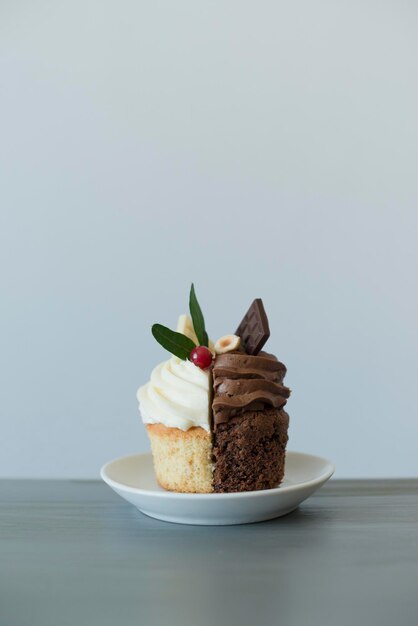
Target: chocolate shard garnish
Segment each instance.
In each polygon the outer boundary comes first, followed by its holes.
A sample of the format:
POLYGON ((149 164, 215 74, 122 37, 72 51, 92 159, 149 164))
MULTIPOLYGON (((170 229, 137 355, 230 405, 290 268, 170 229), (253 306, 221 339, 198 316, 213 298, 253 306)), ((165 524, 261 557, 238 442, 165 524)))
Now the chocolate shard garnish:
POLYGON ((254 300, 240 324, 235 332, 241 339, 243 345, 247 353, 251 355, 257 355, 265 344, 270 335, 270 331, 267 317, 262 300, 259 298, 254 300))

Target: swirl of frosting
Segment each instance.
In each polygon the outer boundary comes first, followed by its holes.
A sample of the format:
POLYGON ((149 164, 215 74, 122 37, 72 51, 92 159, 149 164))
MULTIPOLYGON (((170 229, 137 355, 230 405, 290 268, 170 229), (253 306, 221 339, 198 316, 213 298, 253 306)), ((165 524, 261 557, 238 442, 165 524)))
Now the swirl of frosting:
POLYGON ((280 409, 285 405, 291 390, 282 384, 287 368, 273 355, 263 352, 256 356, 235 352, 217 355, 213 369, 214 391, 213 412, 215 426, 249 410, 261 410, 267 406, 280 409))
POLYGON ((210 383, 209 372, 199 368, 189 361, 184 361, 174 356, 168 360, 156 366, 152 372, 150 381, 138 389, 137 396, 139 403, 139 408, 143 422, 147 424, 160 423, 168 427, 178 428, 185 431, 193 427, 201 427, 210 432, 210 383))

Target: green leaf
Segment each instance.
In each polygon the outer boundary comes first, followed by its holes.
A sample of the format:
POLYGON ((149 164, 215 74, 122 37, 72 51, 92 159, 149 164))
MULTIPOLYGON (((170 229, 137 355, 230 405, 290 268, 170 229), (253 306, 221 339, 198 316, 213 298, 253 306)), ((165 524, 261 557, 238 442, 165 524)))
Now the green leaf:
POLYGON ((164 348, 174 355, 183 360, 187 360, 192 349, 196 347, 193 341, 181 333, 175 332, 160 324, 154 324, 151 329, 154 337, 164 348))
POLYGON ((190 312, 192 319, 195 332, 200 345, 208 347, 208 336, 205 329, 205 324, 203 315, 195 293, 194 285, 192 282, 190 293, 189 302, 189 306, 190 312))

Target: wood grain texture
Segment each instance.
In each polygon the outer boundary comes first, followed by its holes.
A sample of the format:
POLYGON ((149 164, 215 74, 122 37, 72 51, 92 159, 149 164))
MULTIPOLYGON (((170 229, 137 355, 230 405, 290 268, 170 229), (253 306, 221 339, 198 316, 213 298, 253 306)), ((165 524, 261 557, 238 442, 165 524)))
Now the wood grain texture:
POLYGON ((320 625, 417 626, 418 616, 418 480, 364 481, 341 481, 333 480, 288 517, 258 524, 232 527, 198 527, 169 524, 145 517, 99 482, 79 481, 0 481, 0 626, 176 626, 251 625, 315 626, 320 625))

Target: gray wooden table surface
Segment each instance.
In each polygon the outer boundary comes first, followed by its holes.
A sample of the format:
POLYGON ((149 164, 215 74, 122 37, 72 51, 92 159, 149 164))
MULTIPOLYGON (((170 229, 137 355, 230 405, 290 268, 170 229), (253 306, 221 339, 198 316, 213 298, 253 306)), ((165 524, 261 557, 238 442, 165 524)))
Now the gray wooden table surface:
POLYGON ((85 481, 0 481, 0 626, 152 626, 273 625, 294 626, 339 625, 417 626, 418 622, 418 480, 400 481, 339 481, 333 480, 295 512, 283 518, 258 524, 230 527, 198 527, 170 524, 147 518, 121 499, 102 483, 85 481))

